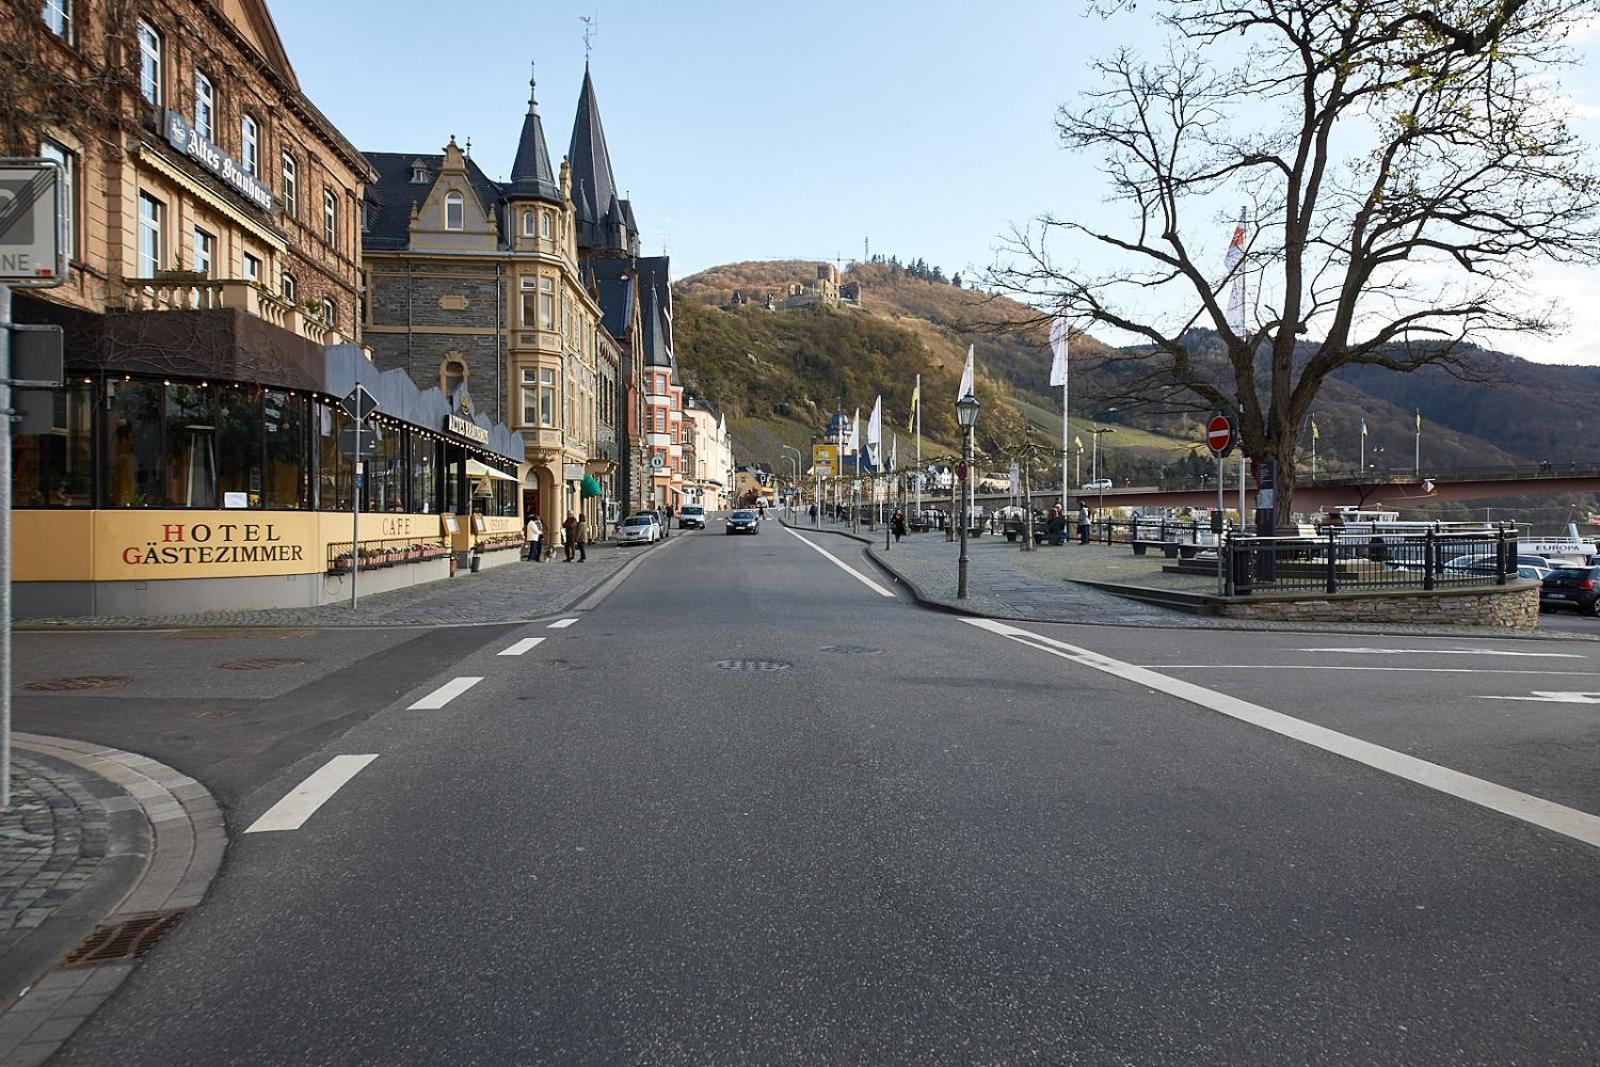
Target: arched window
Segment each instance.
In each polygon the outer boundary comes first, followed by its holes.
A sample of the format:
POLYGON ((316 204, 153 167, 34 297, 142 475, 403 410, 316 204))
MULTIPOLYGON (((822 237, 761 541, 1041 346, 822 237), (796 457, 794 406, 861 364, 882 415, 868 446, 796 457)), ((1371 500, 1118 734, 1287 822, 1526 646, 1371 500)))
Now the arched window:
POLYGON ((552 217, 550 212, 541 212, 541 219, 542 237, 546 239, 550 239, 552 235, 552 217))
POLYGON ((522 235, 525 237, 532 237, 536 236, 534 216, 534 212, 530 210, 524 210, 522 213, 522 235))
POLYGON ((457 390, 466 382, 468 373, 465 362, 458 357, 447 357, 442 361, 440 369, 440 385, 447 399, 453 399, 457 390))
POLYGON ((464 197, 458 192, 449 192, 445 198, 445 229, 458 231, 464 229, 464 197))

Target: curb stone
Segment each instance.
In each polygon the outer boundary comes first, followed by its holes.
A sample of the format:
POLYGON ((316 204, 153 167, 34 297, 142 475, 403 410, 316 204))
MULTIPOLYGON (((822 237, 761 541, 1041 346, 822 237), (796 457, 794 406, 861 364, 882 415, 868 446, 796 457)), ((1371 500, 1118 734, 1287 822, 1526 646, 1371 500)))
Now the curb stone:
MULTIPOLYGON (((56 737, 18 732, 13 741, 19 750, 68 765, 112 787, 116 795, 105 797, 106 789, 95 790, 113 825, 111 858, 124 857, 138 868, 132 884, 96 923, 103 926, 146 915, 179 911, 199 905, 220 867, 227 841, 222 813, 207 789, 194 779, 148 757, 108 747, 56 737)), ((136 960, 64 969, 58 961, 82 939, 76 936, 60 946, 55 965, 31 983, 0 1015, 0 1062, 18 1067, 43 1064, 114 991, 136 966, 136 960)))

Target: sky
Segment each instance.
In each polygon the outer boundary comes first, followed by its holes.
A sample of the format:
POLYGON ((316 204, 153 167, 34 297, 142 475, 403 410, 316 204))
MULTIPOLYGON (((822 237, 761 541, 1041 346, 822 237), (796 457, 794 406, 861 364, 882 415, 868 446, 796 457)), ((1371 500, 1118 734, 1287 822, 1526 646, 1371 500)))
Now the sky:
MULTIPOLYGON (((1105 22, 1076 0, 810 0, 781 3, 711 0, 590 0, 586 5, 538 0, 479 0, 466 7, 424 0, 268 0, 302 88, 358 148, 366 151, 437 152, 453 134, 492 178, 507 175, 526 106, 530 62, 536 63, 540 109, 553 158, 565 155, 585 63, 584 14, 596 19, 589 60, 618 186, 632 197, 646 253, 669 252, 679 278, 722 262, 770 258, 853 259, 870 252, 918 258, 969 278, 982 276, 1009 230, 1047 212, 1080 217, 1106 211, 1096 159, 1075 157, 1057 146, 1055 111, 1093 85, 1087 62, 1121 44, 1155 53, 1162 41, 1146 10, 1105 22)), ((1544 361, 1600 364, 1600 268, 1541 269, 1538 288, 1565 301, 1572 328, 1559 340, 1506 344, 1515 353, 1544 361)), ((1579 129, 1600 146, 1600 63, 1566 78, 1579 129)), ((1215 241, 1219 267, 1232 226, 1217 225, 1215 241)), ((1600 33, 1590 33, 1588 47, 1600 53, 1600 33)))

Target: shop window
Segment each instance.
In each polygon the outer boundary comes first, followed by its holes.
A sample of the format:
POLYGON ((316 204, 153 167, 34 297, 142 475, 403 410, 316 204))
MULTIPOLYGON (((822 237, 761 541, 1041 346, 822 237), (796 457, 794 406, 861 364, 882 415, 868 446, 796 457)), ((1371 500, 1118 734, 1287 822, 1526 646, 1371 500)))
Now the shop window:
POLYGON ((160 382, 134 381, 110 381, 107 386, 107 409, 105 417, 103 469, 106 481, 105 504, 109 507, 158 507, 166 504, 162 473, 162 419, 164 388, 160 382))
POLYGON ((349 511, 351 507, 351 487, 352 467, 350 461, 344 458, 338 447, 338 434, 349 422, 348 416, 335 404, 316 401, 317 509, 324 511, 349 511))
POLYGON ((464 197, 458 192, 449 192, 445 198, 445 230, 459 231, 464 228, 464 197))
POLYGON ((162 269, 163 257, 163 222, 164 204, 147 193, 139 193, 139 202, 137 265, 139 278, 152 278, 162 269))
POLYGON ((241 121, 241 148, 245 173, 254 176, 259 172, 260 151, 258 122, 250 115, 244 114, 241 121))
POLYGON ((466 514, 469 502, 466 496, 466 491, 464 467, 465 453, 461 447, 446 444, 443 449, 444 454, 443 469, 443 512, 453 514, 466 514))
POLYGON ((194 76, 194 122, 195 130, 208 141, 215 141, 215 94, 213 84, 205 74, 196 69, 194 76))
POLYGON ((44 0, 42 12, 44 22, 48 30, 69 44, 74 43, 75 33, 73 22, 73 0, 44 0))
POLYGON ((411 482, 410 507, 416 512, 427 514, 437 513, 439 509, 439 487, 437 482, 439 442, 412 433, 409 437, 410 455, 409 473, 411 482))
POLYGON ((163 420, 165 462, 164 497, 169 506, 182 507, 215 508, 219 503, 217 489, 218 437, 215 399, 211 388, 199 385, 173 384, 166 387, 163 420))
POLYGON ((365 481, 364 511, 399 513, 407 510, 405 500, 407 485, 407 432, 395 427, 386 427, 380 440, 377 453, 367 463, 368 476, 365 481))
POLYGON ((284 214, 290 217, 298 217, 298 173, 296 160, 289 153, 284 153, 281 158, 282 176, 282 205, 284 214))
POLYGON ((217 461, 218 503, 226 507, 229 501, 226 493, 242 494, 247 507, 256 508, 263 507, 263 424, 261 391, 252 386, 217 389, 216 455, 217 461))
POLYGON ((163 44, 161 35, 147 22, 139 19, 136 30, 139 48, 139 86, 141 95, 152 107, 161 107, 164 98, 163 83, 163 44))
POLYGON ((91 385, 78 383, 55 391, 53 425, 48 432, 34 435, 18 435, 13 438, 12 500, 16 507, 90 507, 93 502, 93 459, 91 427, 94 408, 91 385))
POLYGON ((41 141, 40 156, 53 160, 60 166, 62 174, 62 186, 61 193, 63 233, 68 259, 78 259, 76 240, 76 192, 78 181, 77 155, 55 141, 46 138, 41 141))
POLYGON ((282 510, 307 508, 311 505, 309 472, 307 462, 308 434, 307 399, 282 390, 267 389, 262 395, 263 462, 262 467, 262 507, 282 510))

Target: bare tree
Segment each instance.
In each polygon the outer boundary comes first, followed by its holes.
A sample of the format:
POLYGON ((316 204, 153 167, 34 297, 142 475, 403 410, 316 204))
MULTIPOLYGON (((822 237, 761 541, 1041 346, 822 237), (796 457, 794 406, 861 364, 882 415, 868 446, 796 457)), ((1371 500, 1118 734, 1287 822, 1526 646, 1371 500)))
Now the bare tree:
POLYGON ((1113 329, 1137 344, 1100 356, 1104 394, 1159 410, 1221 408, 1236 412, 1248 456, 1279 463, 1278 514, 1292 506, 1297 440, 1322 382, 1339 367, 1366 363, 1404 372, 1435 364, 1463 378, 1477 373, 1474 343, 1495 335, 1551 333, 1556 313, 1528 291, 1529 268, 1539 261, 1592 262, 1600 257, 1600 185, 1566 119, 1555 74, 1575 59, 1565 39, 1598 11, 1595 0, 1441 0, 1431 9, 1413 0, 1164 0, 1157 16, 1170 33, 1165 53, 1147 60, 1125 49, 1095 63, 1100 85, 1057 115, 1062 146, 1099 157, 1114 205, 1129 217, 1123 229, 1103 210, 1043 219, 1013 235, 995 281, 1039 308, 1060 309, 1082 329, 1113 329), (1249 220, 1242 257, 1222 257, 1232 205, 1243 203, 1249 220), (1061 243, 1111 261, 1110 270, 1086 273, 1057 259, 1061 243), (1251 298, 1240 307, 1235 294, 1242 280, 1251 298))

